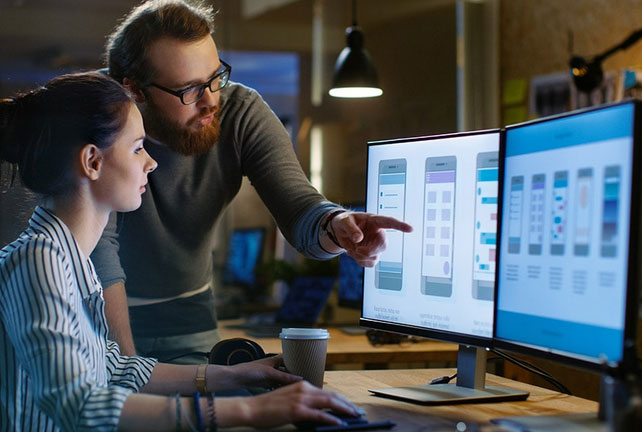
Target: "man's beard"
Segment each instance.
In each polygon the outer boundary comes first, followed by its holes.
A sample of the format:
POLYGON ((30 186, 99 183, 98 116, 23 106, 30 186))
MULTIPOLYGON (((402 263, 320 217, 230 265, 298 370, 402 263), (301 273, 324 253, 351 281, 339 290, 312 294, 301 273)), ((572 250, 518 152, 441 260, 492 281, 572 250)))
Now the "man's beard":
POLYGON ((190 119, 187 126, 181 125, 172 119, 165 116, 158 107, 148 98, 147 105, 143 111, 144 126, 148 134, 165 144, 173 150, 187 156, 198 155, 206 152, 212 148, 218 140, 220 135, 220 110, 219 105, 209 109, 203 109, 198 116, 190 119), (188 127, 199 122, 200 119, 213 113, 213 120, 207 125, 194 132, 188 129, 188 127))

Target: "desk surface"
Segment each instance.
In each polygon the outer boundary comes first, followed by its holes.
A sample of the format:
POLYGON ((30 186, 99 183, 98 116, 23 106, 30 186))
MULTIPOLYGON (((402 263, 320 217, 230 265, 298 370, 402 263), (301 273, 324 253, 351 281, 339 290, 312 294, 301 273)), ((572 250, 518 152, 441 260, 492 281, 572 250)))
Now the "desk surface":
MULTIPOLYGON (((448 343, 426 340, 419 342, 404 342, 399 344, 372 346, 365 335, 350 335, 343 332, 338 328, 327 327, 330 333, 326 365, 331 366, 343 363, 399 363, 426 362, 433 361, 440 362, 457 361, 458 344, 448 343)), ((280 338, 255 338, 248 336, 244 330, 228 328, 230 325, 239 324, 241 320, 226 320, 219 322, 219 331, 223 339, 243 337, 253 340, 262 346, 266 352, 278 353, 282 351, 280 338)))
MULTIPOLYGON (((530 395, 526 401, 432 406, 426 406, 373 396, 368 392, 369 388, 395 387, 425 384, 434 378, 445 375, 450 375, 455 371, 451 369, 416 369, 396 370, 327 371, 324 378, 324 388, 340 393, 365 410, 368 421, 377 421, 392 420, 398 425, 392 431, 410 432, 432 430, 455 430, 444 426, 457 421, 472 422, 480 426, 482 431, 504 430, 490 425, 489 421, 494 418, 514 416, 567 414, 576 413, 597 412, 598 406, 597 402, 566 395, 553 391, 487 374, 486 385, 494 385, 529 391, 530 395)), ((294 430, 291 425, 278 430, 294 430)))

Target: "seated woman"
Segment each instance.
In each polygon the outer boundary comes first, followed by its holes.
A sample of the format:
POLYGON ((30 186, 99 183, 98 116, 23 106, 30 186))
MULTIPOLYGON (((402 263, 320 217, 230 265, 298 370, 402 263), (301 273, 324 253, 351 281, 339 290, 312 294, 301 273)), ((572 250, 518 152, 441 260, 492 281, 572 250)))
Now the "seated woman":
POLYGON ((102 289, 89 256, 95 246, 112 211, 132 211, 140 206, 148 176, 157 164, 144 150, 145 133, 141 116, 128 94, 119 84, 100 74, 84 73, 58 77, 41 88, 17 97, 0 101, 0 158, 17 164, 23 184, 43 196, 43 204, 35 210, 27 228, 17 240, 0 250, 0 430, 28 431, 81 430, 216 430, 217 426, 245 425, 266 428, 297 421, 322 421, 338 425, 341 421, 322 410, 328 408, 349 415, 361 411, 340 395, 319 389, 290 374, 277 370, 283 359, 277 357, 231 366, 208 365, 204 381, 194 379, 203 367, 157 363, 155 359, 120 355, 118 344, 107 339, 108 331, 105 319, 102 289), (212 392, 245 386, 281 387, 264 395, 242 398, 218 398, 215 405, 212 392))

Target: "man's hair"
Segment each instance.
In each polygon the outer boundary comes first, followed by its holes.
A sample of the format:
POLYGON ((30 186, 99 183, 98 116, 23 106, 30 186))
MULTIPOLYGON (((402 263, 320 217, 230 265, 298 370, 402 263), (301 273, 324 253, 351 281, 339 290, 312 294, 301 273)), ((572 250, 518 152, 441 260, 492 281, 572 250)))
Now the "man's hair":
POLYGON ((130 78, 140 85, 146 85, 153 81, 156 72, 152 68, 147 58, 148 51, 152 44, 163 38, 171 38, 183 41, 196 41, 214 33, 214 13, 212 8, 199 3, 189 4, 182 0, 150 0, 134 8, 121 22, 109 37, 106 47, 106 60, 110 76, 122 84, 124 77, 130 78))

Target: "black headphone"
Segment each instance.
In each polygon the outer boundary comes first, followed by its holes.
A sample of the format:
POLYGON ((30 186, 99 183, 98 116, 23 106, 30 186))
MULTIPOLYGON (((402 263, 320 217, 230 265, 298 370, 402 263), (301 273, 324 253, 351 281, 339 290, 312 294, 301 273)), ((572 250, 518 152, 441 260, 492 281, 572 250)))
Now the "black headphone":
POLYGON ((209 354, 208 363, 222 365, 234 365, 240 363, 261 359, 267 357, 261 346, 252 340, 241 338, 234 338, 220 341, 212 348, 209 354))

